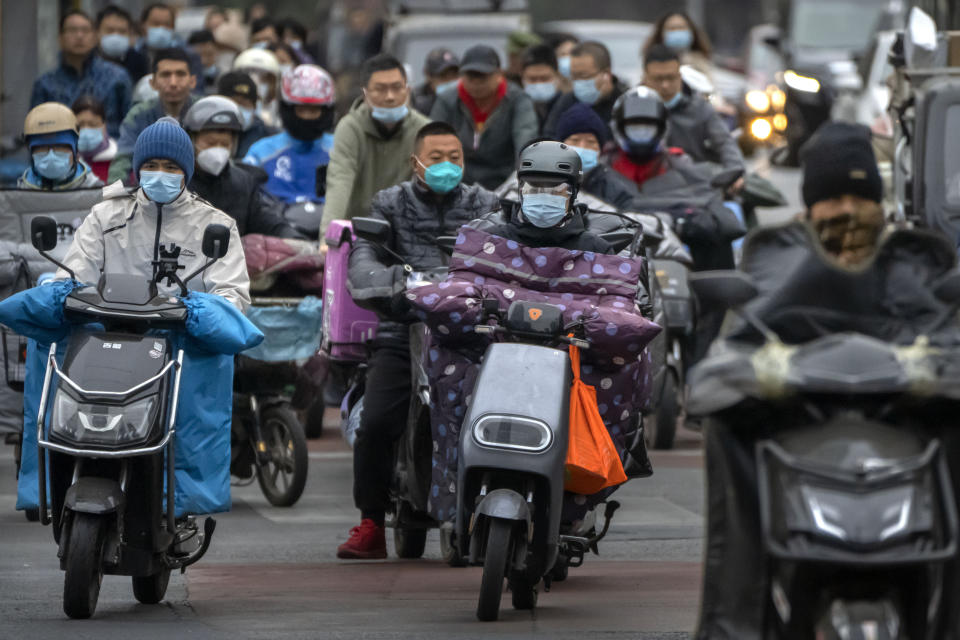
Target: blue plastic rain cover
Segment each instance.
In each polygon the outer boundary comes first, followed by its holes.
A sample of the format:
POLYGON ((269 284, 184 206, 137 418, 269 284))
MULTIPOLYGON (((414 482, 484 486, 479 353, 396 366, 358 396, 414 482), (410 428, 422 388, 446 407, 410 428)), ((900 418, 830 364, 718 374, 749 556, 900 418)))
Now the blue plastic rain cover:
POLYGON ((247 311, 247 316, 266 336, 263 342, 254 348, 244 352, 244 356, 263 361, 276 362, 297 360, 311 357, 319 350, 322 333, 322 319, 321 300, 313 296, 307 296, 295 307, 284 306, 250 307, 247 311))
MULTIPOLYGON (((184 365, 182 370, 175 450, 175 510, 177 515, 214 513, 230 510, 230 430, 232 406, 233 355, 262 341, 264 335, 226 300, 219 296, 193 291, 184 301, 189 311, 185 333, 169 333, 173 350, 184 348, 184 365)), ((24 396, 24 436, 17 504, 18 509, 36 508, 38 504, 36 422, 50 342, 58 340, 57 359, 61 363, 65 353, 70 325, 64 320, 62 307, 65 296, 76 287, 76 283, 61 281, 24 291, 0 302, 0 322, 29 338, 24 396)))

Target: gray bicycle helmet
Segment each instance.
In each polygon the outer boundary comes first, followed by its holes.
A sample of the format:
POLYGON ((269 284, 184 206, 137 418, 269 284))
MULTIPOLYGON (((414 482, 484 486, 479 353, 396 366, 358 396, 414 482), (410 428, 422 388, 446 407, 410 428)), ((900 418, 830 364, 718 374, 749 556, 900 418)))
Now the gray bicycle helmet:
POLYGON ((243 126, 239 109, 234 101, 222 96, 208 96, 199 100, 188 110, 183 122, 183 126, 188 132, 195 133, 212 130, 224 130, 239 133, 243 130, 243 126))
POLYGON ((567 182, 571 187, 571 201, 575 200, 582 178, 582 164, 579 154, 571 147, 563 143, 555 141, 539 141, 528 145, 520 152, 517 174, 519 181, 547 185, 554 185, 567 182))

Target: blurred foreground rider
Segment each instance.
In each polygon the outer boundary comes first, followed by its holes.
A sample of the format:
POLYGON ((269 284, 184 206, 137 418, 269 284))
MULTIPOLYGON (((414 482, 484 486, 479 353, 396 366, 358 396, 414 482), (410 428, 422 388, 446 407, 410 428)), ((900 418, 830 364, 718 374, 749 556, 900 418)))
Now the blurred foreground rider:
POLYGON ((78 129, 76 116, 67 106, 51 102, 39 105, 28 112, 24 125, 24 136, 30 152, 31 165, 18 180, 17 188, 51 191, 61 191, 102 186, 103 182, 93 174, 90 168, 78 155, 78 129))
POLYGON ((870 130, 862 125, 838 122, 831 122, 823 125, 805 146, 801 154, 803 169, 802 195, 807 208, 806 219, 814 228, 824 250, 841 265, 853 267, 869 259, 873 254, 884 226, 884 216, 880 204, 883 194, 883 187, 872 147, 870 130))
MULTIPOLYGON (((360 239, 350 257, 348 287, 356 303, 377 311, 379 325, 368 367, 362 417, 354 448, 354 501, 361 514, 361 524, 351 530, 350 538, 338 548, 337 557, 352 559, 386 558, 384 519, 389 505, 389 488, 393 472, 393 444, 405 429, 411 390, 408 324, 414 321, 405 296, 406 273, 396 261, 374 244, 360 239)), ((447 264, 447 254, 434 241, 437 236, 455 235, 459 227, 499 207, 496 195, 476 185, 463 185, 464 151, 455 131, 447 123, 435 122, 423 126, 417 134, 413 153, 408 161, 415 178, 378 192, 370 205, 370 216, 390 221, 392 234, 388 246, 418 272, 447 264)))
POLYGON ((188 188, 235 220, 240 236, 250 233, 292 238, 303 237, 283 218, 283 204, 264 190, 263 186, 267 181, 267 174, 258 167, 237 163, 231 160, 242 126, 238 107, 234 102, 222 96, 209 96, 196 102, 184 117, 184 127, 191 136, 196 154, 196 168, 188 188))

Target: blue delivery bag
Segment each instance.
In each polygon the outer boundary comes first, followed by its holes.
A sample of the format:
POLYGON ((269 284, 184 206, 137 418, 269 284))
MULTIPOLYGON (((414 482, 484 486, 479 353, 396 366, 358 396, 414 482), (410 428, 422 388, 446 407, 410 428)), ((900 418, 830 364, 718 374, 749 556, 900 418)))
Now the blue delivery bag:
MULTIPOLYGON (((218 296, 192 291, 184 300, 189 312, 184 332, 166 332, 174 350, 184 349, 175 445, 175 509, 177 516, 227 511, 230 507, 230 429, 232 402, 233 355, 262 342, 263 334, 226 300, 218 296)), ((17 504, 18 509, 36 508, 39 502, 37 476, 37 417, 50 343, 57 342, 57 360, 62 363, 72 327, 63 317, 63 299, 79 284, 69 281, 58 282, 24 291, 0 302, 0 322, 29 338, 24 396, 24 435, 17 504)))
POLYGON ((285 362, 310 358, 319 351, 322 333, 322 301, 314 296, 306 296, 295 306, 276 305, 259 307, 254 305, 246 311, 247 318, 267 336, 261 344, 244 352, 243 356, 266 362, 285 362))

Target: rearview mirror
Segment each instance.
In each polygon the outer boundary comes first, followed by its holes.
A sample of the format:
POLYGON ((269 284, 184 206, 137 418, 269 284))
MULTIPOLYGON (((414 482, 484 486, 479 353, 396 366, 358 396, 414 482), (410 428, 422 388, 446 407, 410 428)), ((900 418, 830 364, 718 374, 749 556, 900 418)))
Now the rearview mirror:
POLYGON ((689 274, 689 283, 701 305, 709 309, 725 308, 733 308, 741 306, 758 296, 759 292, 750 278, 743 272, 731 270, 716 270, 689 274))
POLYGON ((633 231, 623 230, 616 230, 603 233, 599 236, 611 246, 615 254, 630 246, 636 236, 633 231))
POLYGON ((57 246, 58 239, 57 224, 53 219, 45 216, 39 216, 31 219, 31 243, 38 251, 49 252, 57 246))
POLYGON ((710 181, 710 185, 715 188, 726 189, 731 186, 744 175, 744 171, 741 169, 732 169, 719 172, 712 177, 710 181))
POLYGON ((944 303, 951 305, 960 304, 960 271, 954 270, 939 278, 932 286, 932 290, 937 299, 944 303))
POLYGON ((353 230, 356 236, 365 240, 377 243, 385 243, 389 241, 391 233, 391 225, 388 221, 373 218, 363 217, 356 217, 351 220, 353 230))
POLYGON ((202 241, 202 251, 205 256, 212 260, 219 259, 226 255, 229 246, 230 232, 226 226, 219 224, 210 224, 205 229, 202 241))

